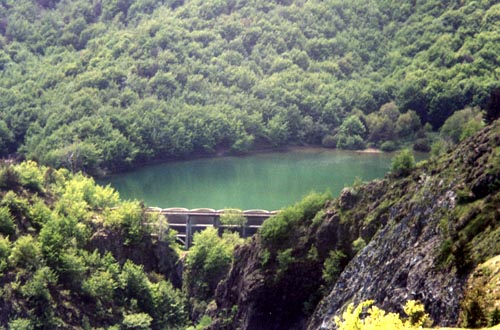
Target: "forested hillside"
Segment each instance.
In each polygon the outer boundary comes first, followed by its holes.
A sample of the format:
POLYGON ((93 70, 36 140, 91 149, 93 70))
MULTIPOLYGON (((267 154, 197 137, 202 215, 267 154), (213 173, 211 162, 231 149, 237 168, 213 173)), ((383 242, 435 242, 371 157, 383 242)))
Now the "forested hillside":
POLYGON ((157 214, 149 213, 137 202, 122 202, 115 191, 108 187, 96 186, 93 179, 84 177, 81 173, 73 175, 66 169, 56 170, 38 166, 31 161, 16 165, 0 164, 0 329, 175 329, 185 325, 187 321, 186 297, 174 286, 181 287, 181 275, 175 270, 178 259, 173 236, 168 233, 166 220, 157 214))
POLYGON ((321 144, 346 148, 360 148, 425 138, 423 127, 428 122, 435 130, 455 111, 470 105, 484 108, 493 89, 498 86, 500 43, 500 5, 494 0, 412 0, 358 0, 352 1, 330 0, 109 0, 0 0, 0 156, 16 153, 49 165, 90 172, 112 171, 155 159, 227 152, 242 152, 261 146, 278 147, 293 144, 321 144))

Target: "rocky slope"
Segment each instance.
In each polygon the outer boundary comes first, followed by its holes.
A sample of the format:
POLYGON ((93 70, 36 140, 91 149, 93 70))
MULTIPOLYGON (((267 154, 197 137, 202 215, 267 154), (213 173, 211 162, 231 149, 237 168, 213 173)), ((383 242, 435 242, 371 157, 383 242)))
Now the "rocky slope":
MULTIPOLYGON (((385 310, 401 311, 401 307, 408 299, 418 299, 423 303, 437 325, 448 326, 458 324, 460 310, 466 308, 462 302, 466 289, 466 283, 475 266, 500 253, 500 189, 500 122, 497 121, 444 156, 421 164, 404 178, 390 177, 364 185, 345 189, 339 199, 327 201, 322 207, 316 207, 322 198, 293 207, 266 224, 257 237, 237 250, 232 270, 218 288, 216 300, 217 308, 211 312, 214 319, 212 329, 333 329, 332 317, 339 314, 349 303, 372 299, 385 310)), ((477 316, 472 315, 470 323, 477 316)))

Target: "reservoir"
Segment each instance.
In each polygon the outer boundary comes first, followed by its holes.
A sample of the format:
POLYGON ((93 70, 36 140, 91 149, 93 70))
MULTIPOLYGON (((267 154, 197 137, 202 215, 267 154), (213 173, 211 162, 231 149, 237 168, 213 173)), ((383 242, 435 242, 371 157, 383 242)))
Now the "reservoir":
POLYGON ((280 153, 264 153, 245 156, 208 158, 186 161, 169 162, 145 167, 134 171, 112 176, 97 182, 101 184, 109 184, 119 192, 122 199, 140 199, 147 205, 165 208, 173 207, 194 208, 209 208, 218 209, 227 208, 276 210, 295 203, 311 191, 322 192, 328 190, 337 197, 343 187, 352 185, 357 176, 365 181, 383 177, 389 170, 393 154, 383 153, 365 153, 315 148, 302 148, 280 153))

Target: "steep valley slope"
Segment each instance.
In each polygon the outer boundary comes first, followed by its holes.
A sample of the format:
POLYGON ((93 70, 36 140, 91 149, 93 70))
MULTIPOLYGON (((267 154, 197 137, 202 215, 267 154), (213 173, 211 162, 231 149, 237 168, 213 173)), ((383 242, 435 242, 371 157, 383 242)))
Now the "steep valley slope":
POLYGON ((344 189, 339 199, 331 200, 322 196, 312 196, 268 221, 257 236, 236 250, 234 263, 230 272, 217 288, 216 299, 217 307, 209 312, 214 319, 211 329, 335 329, 332 318, 340 313, 348 304, 373 299, 378 306, 386 310, 401 312, 406 301, 413 299, 421 301, 437 326, 486 326, 487 312, 472 306, 494 306, 495 295, 471 295, 481 281, 468 281, 475 267, 500 253, 500 122, 497 121, 440 158, 421 163, 407 175, 392 174, 381 180, 344 189))

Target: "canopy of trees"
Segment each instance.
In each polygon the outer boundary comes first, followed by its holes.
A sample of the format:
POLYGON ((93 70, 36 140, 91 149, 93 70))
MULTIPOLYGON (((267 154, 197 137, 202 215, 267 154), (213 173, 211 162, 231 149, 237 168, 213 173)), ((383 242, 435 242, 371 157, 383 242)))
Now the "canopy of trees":
POLYGON ((116 0, 110 1, 64 0, 1 0, 0 8, 0 156, 18 153, 45 164, 90 172, 111 171, 151 160, 223 152, 239 153, 262 145, 279 147, 290 144, 320 144, 350 148, 364 147, 368 143, 378 146, 385 142, 416 138, 421 125, 429 123, 437 130, 454 111, 470 106, 488 107, 491 91, 498 87, 500 43, 500 5, 493 0, 474 1, 436 0, 419 1, 265 0, 116 0))

